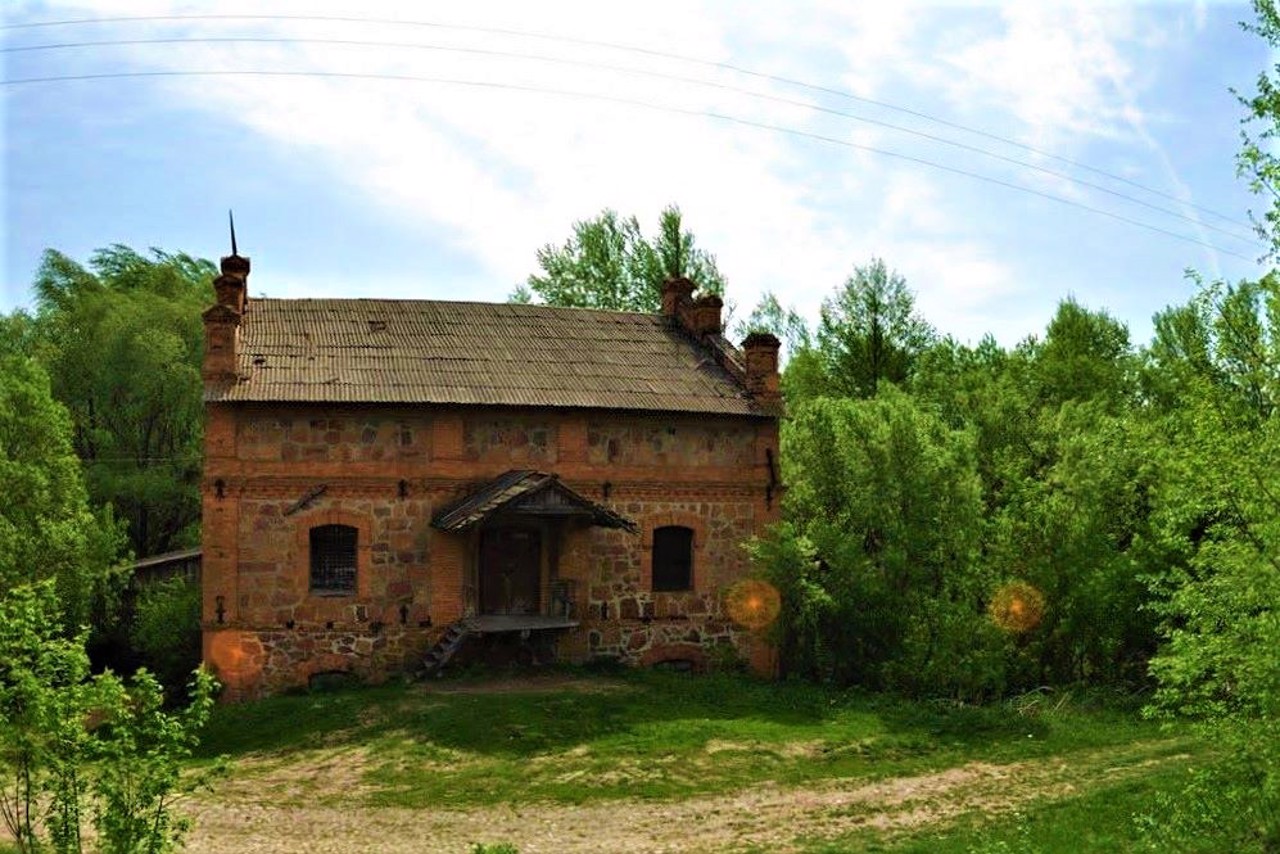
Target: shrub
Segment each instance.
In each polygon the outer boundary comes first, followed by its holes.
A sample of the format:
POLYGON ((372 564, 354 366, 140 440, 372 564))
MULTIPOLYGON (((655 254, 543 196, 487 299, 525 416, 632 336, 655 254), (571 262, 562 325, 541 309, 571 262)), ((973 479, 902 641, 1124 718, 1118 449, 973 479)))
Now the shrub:
POLYGON ((170 696, 176 696, 184 687, 191 672, 199 666, 201 659, 201 633, 200 629, 201 591, 198 583, 175 577, 146 584, 138 594, 130 636, 131 643, 148 669, 155 674, 170 696))
POLYGON ((128 685, 111 672, 90 677, 84 634, 69 639, 59 635, 60 607, 52 580, 32 586, 19 586, 0 595, 0 781, 0 814, 22 853, 43 850, 47 842, 57 852, 80 852, 82 816, 91 809, 104 852, 170 851, 178 846, 187 823, 173 811, 173 794, 202 780, 197 777, 179 778, 180 761, 189 755, 211 710, 216 682, 205 670, 197 671, 190 689, 191 702, 184 710, 164 711, 164 693, 154 676, 140 669, 128 685))

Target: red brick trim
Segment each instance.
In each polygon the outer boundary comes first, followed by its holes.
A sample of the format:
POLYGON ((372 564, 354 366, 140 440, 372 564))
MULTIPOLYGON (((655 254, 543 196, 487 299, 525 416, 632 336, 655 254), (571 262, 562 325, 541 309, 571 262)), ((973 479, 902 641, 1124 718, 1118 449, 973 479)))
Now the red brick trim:
POLYGON ((324 509, 298 515, 296 520, 295 547, 292 563, 296 588, 309 599, 326 600, 344 597, 331 594, 321 596, 313 594, 310 589, 310 532, 312 528, 324 525, 344 525, 357 528, 357 555, 356 589, 353 595, 359 599, 366 599, 370 596, 371 572, 372 521, 368 516, 339 509, 324 509))
POLYGON ((641 525, 641 569, 640 592, 652 592, 652 567, 654 531, 660 527, 677 526, 688 528, 693 531, 691 580, 691 591, 698 592, 705 588, 705 569, 702 564, 706 541, 705 526, 704 520, 697 514, 686 511, 670 511, 651 515, 639 521, 641 525))

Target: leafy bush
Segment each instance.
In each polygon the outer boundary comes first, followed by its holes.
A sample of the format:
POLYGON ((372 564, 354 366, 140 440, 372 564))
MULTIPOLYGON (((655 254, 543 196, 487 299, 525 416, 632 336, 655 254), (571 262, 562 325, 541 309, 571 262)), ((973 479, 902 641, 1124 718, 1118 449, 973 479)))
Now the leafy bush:
POLYGON ((84 634, 71 639, 60 636, 58 622, 61 609, 52 579, 35 586, 21 585, 0 596, 0 776, 0 814, 22 853, 40 851, 47 841, 57 852, 80 852, 82 816, 90 809, 105 852, 170 851, 178 846, 187 823, 173 812, 173 794, 202 780, 179 777, 180 762, 190 754, 211 711, 216 682, 205 670, 196 671, 190 690, 191 704, 175 713, 163 710, 164 692, 154 677, 140 669, 129 684, 110 672, 90 677, 84 634))
POLYGON ((182 690, 191 672, 199 666, 201 659, 201 591, 198 583, 175 577, 147 584, 138 594, 130 636, 133 647, 140 654, 145 665, 154 673, 172 697, 182 690))
POLYGON ((872 400, 817 399, 796 407, 782 434, 787 516, 793 520, 751 546, 757 565, 780 592, 784 603, 777 630, 783 656, 792 670, 837 683, 976 699, 1003 691, 1005 637, 986 617, 983 601, 993 586, 978 553, 982 506, 970 435, 954 430, 887 384, 872 400))
POLYGON ((1152 808, 1137 816, 1138 825, 1154 851, 1221 851, 1270 853, 1280 850, 1280 777, 1275 770, 1280 761, 1280 727, 1273 721, 1268 726, 1249 721, 1230 724, 1220 723, 1213 728, 1212 736, 1224 749, 1226 755, 1209 766, 1193 770, 1184 786, 1176 792, 1160 794, 1152 808))

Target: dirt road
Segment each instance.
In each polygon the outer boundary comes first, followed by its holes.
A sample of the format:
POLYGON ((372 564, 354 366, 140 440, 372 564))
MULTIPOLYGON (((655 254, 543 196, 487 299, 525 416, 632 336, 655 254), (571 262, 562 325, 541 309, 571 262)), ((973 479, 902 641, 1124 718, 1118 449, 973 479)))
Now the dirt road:
MULTIPOLYGON (((335 785, 352 787, 352 806, 275 806, 265 795, 273 781, 256 775, 252 784, 226 787, 187 806, 197 823, 188 840, 190 852, 291 852, 471 852, 474 843, 512 843, 524 854, 585 852, 713 852, 756 846, 772 851, 794 850, 798 839, 829 838, 864 828, 886 833, 950 821, 965 813, 1000 814, 1036 799, 1069 797, 1071 793, 1149 772, 1153 764, 1177 761, 1179 756, 1151 758, 1151 744, 1003 765, 976 762, 935 773, 869 782, 862 780, 833 781, 801 788, 757 786, 727 794, 700 796, 677 801, 614 801, 575 806, 541 804, 467 809, 427 809, 371 808, 359 804, 358 774, 326 776, 335 785)), ((342 768, 358 768, 359 762, 341 761, 342 768)))

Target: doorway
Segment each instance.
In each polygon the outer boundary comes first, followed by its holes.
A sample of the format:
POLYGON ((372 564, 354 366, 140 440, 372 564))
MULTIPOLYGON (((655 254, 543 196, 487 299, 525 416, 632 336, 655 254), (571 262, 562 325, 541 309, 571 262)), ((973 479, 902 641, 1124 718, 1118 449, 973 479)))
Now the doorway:
POLYGON ((500 615, 540 613, 540 588, 542 545, 542 533, 538 528, 518 527, 493 527, 481 531, 479 549, 479 587, 480 613, 500 615))

